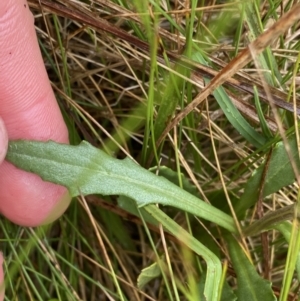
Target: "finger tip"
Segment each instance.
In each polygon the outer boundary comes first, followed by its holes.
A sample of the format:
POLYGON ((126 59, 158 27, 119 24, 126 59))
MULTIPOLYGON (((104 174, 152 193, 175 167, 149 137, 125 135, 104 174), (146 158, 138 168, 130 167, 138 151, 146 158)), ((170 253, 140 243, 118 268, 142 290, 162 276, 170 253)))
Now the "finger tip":
MULTIPOLYGON (((23 2, 9 0, 6 5, 0 1, 0 36, 4 42, 0 50, 1 65, 0 72, 0 114, 4 121, 7 129, 6 138, 14 139, 53 140, 58 142, 67 143, 68 139, 68 132, 53 93, 44 65, 36 37, 32 15, 27 6, 24 7, 23 2)), ((71 197, 65 197, 66 189, 60 186, 42 181, 38 176, 26 173, 4 161, 0 167, 0 212, 15 223, 26 226, 35 226, 52 221, 60 216, 66 209, 71 197)), ((0 145, 0 159, 5 157, 6 149, 0 145)), ((7 140, 3 140, 6 144, 7 149, 7 140)))
POLYGON ((46 225, 51 223, 58 219, 66 210, 68 208, 72 198, 71 197, 68 191, 66 190, 65 192, 58 196, 55 202, 55 204, 47 214, 43 220, 38 224, 40 225, 46 225))
POLYGON ((6 218, 19 225, 33 227, 53 222, 62 215, 70 204, 71 198, 66 188, 61 186, 46 182, 36 175, 28 173, 18 169, 9 163, 5 161, 0 168, 0 211, 6 218))

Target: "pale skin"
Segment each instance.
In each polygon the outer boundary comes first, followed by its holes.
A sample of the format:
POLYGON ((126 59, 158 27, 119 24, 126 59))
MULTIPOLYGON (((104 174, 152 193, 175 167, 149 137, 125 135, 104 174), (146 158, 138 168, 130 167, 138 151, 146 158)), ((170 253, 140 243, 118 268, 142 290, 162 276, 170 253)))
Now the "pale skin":
MULTIPOLYGON (((8 0, 0 2, 0 213, 14 223, 24 226, 36 226, 54 221, 64 212, 70 203, 70 199, 67 190, 63 187, 42 181, 38 176, 20 170, 4 160, 7 149, 8 140, 22 139, 45 140, 52 140, 63 143, 68 143, 68 133, 49 81, 37 41, 34 25, 34 19, 25 0, 8 0)), ((0 268, 0 282, 3 282, 3 272, 0 268)), ((0 296, 0 301, 4 299, 3 292, 0 296)), ((0 255, 0 267, 3 259, 0 255)))

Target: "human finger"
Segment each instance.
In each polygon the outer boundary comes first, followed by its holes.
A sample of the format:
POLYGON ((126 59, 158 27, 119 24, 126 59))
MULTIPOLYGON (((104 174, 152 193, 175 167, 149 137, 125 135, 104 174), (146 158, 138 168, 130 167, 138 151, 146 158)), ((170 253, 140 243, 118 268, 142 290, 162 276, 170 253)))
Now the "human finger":
MULTIPOLYGON (((37 40, 34 25, 34 20, 26 1, 18 1, 9 0, 0 2, 0 115, 3 119, 7 129, 9 140, 18 139, 51 140, 64 143, 68 143, 68 132, 53 93, 43 62, 37 40)), ((64 187, 42 181, 40 177, 18 169, 4 160, 0 167, 0 212, 15 223, 27 226, 35 226, 46 222, 50 222, 60 216, 66 209, 70 201, 70 197, 64 187)))

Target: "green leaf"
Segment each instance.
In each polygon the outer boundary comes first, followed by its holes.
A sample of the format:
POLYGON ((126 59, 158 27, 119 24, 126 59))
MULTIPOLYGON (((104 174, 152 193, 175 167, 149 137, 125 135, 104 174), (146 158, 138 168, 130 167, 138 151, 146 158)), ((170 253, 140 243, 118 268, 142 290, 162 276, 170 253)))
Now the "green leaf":
POLYGON ((254 267, 250 262, 240 246, 234 238, 230 235, 228 235, 226 240, 228 243, 229 251, 232 262, 237 275, 237 288, 236 293, 238 300, 247 301, 262 301, 260 300, 269 301, 275 301, 276 299, 273 292, 271 288, 271 283, 259 276, 254 267))
POLYGON ((236 301, 237 299, 237 297, 233 291, 233 290, 225 280, 222 291, 221 301, 236 301))
POLYGON ((214 96, 221 108, 228 120, 232 125, 245 139, 258 148, 262 146, 267 142, 266 138, 261 135, 251 126, 234 105, 223 87, 218 87, 213 93, 214 96))
MULTIPOLYGON (((149 170, 162 176, 177 186, 179 186, 180 185, 178 177, 178 172, 175 171, 163 165, 158 167, 157 166, 153 167, 152 166, 149 170)), ((181 173, 180 173, 182 188, 186 191, 197 197, 199 196, 199 192, 196 187, 189 181, 185 174, 181 173)))
POLYGON ((155 175, 136 164, 128 158, 120 160, 111 157, 84 141, 77 146, 59 144, 51 141, 47 142, 27 141, 10 142, 8 153, 6 159, 24 170, 38 174, 45 180, 68 187, 71 196, 85 195, 98 193, 105 195, 123 195, 135 200, 139 208, 152 203, 156 203, 169 206, 173 206, 177 208, 191 213, 222 226, 231 232, 237 232, 233 219, 228 215, 199 199, 173 184, 166 179, 155 175))
POLYGON ((145 210, 159 221, 163 226, 166 229, 197 254, 203 257, 207 265, 205 286, 204 289, 204 296, 205 300, 214 301, 219 300, 219 291, 221 280, 222 272, 222 268, 220 260, 217 256, 196 239, 189 233, 175 222, 156 206, 154 205, 145 206, 145 210))
MULTIPOLYGON (((233 290, 226 281, 223 284, 220 300, 221 301, 233 301, 237 300, 237 296, 235 294, 233 290)), ((198 287, 199 293, 201 297, 200 300, 207 300, 204 295, 203 293, 206 281, 206 274, 205 274, 203 275, 202 275, 200 280, 198 283, 198 287)))
MULTIPOLYGON (((251 126, 234 105, 225 90, 221 85, 213 92, 213 96, 214 96, 225 115, 228 120, 232 125, 245 139, 258 148, 262 146, 266 143, 266 138, 261 135, 251 126)), ((196 53, 192 56, 194 60, 203 64, 206 65, 208 64, 200 53, 196 53)), ((205 83, 209 83, 209 80, 205 79, 205 83)))
POLYGON ((143 269, 138 277, 137 281, 137 285, 139 289, 142 289, 147 283, 161 275, 161 271, 160 267, 157 262, 156 262, 151 265, 143 269))
POLYGON ((123 195, 135 200, 138 207, 142 207, 167 230, 204 259, 207 265, 207 280, 205 284, 204 294, 207 300, 217 301, 222 273, 221 261, 209 250, 152 203, 156 203, 173 206, 215 222, 234 232, 236 231, 232 218, 221 211, 195 197, 162 177, 157 176, 139 166, 129 159, 119 160, 113 158, 84 141, 78 147, 51 142, 23 141, 10 142, 7 160, 24 169, 39 174, 43 179, 68 187, 70 194, 74 196, 95 193, 119 195, 123 195))
POLYGON ((274 137, 273 136, 271 131, 265 118, 265 114, 264 114, 260 103, 257 87, 255 86, 253 87, 255 104, 257 112, 259 118, 262 131, 264 134, 264 136, 270 139, 274 137))
MULTIPOLYGON (((275 146, 271 156, 268 169, 266 175, 263 191, 263 197, 267 196, 278 191, 285 186, 293 184, 295 180, 295 176, 290 160, 283 142, 279 142, 275 146)), ((242 196, 240 201, 235 208, 238 215, 243 214, 246 210, 257 202, 259 193, 259 188, 261 184, 261 180, 264 168, 264 164, 263 164, 256 170, 255 170, 252 176, 245 186, 244 194, 242 196)), ((296 141, 294 137, 288 139, 288 144, 290 151, 290 153, 299 170, 300 165, 298 148, 296 141)))

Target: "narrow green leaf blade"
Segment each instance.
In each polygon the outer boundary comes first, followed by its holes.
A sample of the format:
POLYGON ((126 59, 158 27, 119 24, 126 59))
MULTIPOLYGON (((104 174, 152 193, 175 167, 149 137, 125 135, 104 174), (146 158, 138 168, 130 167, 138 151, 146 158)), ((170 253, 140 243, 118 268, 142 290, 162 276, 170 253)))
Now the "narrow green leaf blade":
MULTIPOLYGON (((225 90, 221 85, 213 93, 214 96, 225 115, 228 120, 232 125, 245 139, 258 148, 263 146, 267 141, 265 137, 260 134, 251 126, 234 105, 225 90)), ((204 59, 200 53, 196 53, 192 56, 194 60, 203 64, 207 66, 207 62, 204 59)), ((209 83, 209 80, 204 80, 208 83, 209 83)))
POLYGON ((237 232, 233 219, 228 215, 199 199, 173 184, 166 179, 155 175, 136 164, 128 158, 120 160, 111 157, 84 141, 77 146, 59 144, 51 141, 47 142, 27 141, 14 141, 9 144, 9 150, 6 159, 18 167, 30 172, 40 175, 44 180, 59 184, 68 188, 72 196, 85 195, 98 193, 105 195, 124 195, 135 200, 139 208, 152 203, 158 203, 163 205, 172 206, 191 213, 210 221, 214 222, 232 232, 237 232))
POLYGON ((272 132, 271 131, 266 120, 265 115, 263 112, 260 102, 257 87, 255 86, 253 86, 254 96, 255 104, 257 112, 259 118, 262 131, 265 134, 263 135, 269 139, 273 138, 272 132))
POLYGON ((258 133, 247 121, 233 104, 223 87, 220 87, 214 91, 213 94, 228 120, 232 125, 245 139, 258 148, 263 146, 267 142, 266 138, 258 133))
POLYGON ((222 268, 221 263, 219 258, 205 246, 197 240, 189 233, 175 222, 156 206, 154 205, 145 206, 145 210, 159 221, 163 226, 166 229, 172 234, 180 241, 187 246, 197 254, 203 257, 205 261, 207 266, 206 277, 204 288, 204 296, 205 300, 214 301, 219 300, 219 291, 222 273, 222 268))

